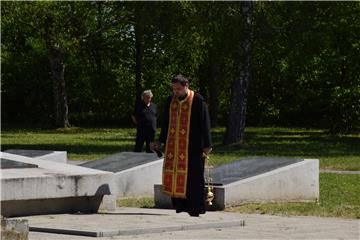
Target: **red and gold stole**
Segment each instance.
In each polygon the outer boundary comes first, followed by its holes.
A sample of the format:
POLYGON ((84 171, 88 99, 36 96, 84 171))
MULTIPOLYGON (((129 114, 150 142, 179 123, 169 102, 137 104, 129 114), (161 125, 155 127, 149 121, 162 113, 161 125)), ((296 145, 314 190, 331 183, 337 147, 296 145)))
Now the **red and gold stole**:
POLYGON ((169 117, 169 122, 163 169, 163 177, 162 181, 163 187, 163 192, 173 197, 182 198, 186 198, 187 177, 188 165, 188 155, 189 135, 190 125, 191 109, 194 93, 193 91, 189 90, 188 96, 184 100, 180 101, 174 96, 170 104, 169 117))

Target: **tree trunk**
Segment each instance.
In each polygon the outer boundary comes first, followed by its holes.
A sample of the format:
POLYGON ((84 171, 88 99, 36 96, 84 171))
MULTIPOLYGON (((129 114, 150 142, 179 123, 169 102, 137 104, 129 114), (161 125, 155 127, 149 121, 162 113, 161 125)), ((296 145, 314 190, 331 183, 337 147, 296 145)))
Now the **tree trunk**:
POLYGON ((251 1, 242 2, 242 13, 244 17, 245 21, 245 25, 244 38, 240 42, 238 50, 238 54, 236 66, 236 78, 232 86, 232 95, 231 99, 230 112, 228 120, 228 123, 223 143, 228 144, 239 142, 241 145, 245 139, 245 127, 246 115, 247 97, 248 87, 251 77, 250 69, 251 53, 251 46, 252 32, 251 21, 252 11, 255 5, 255 3, 251 1))
POLYGON ((219 104, 218 93, 219 85, 218 87, 219 81, 219 66, 217 63, 213 63, 210 67, 211 67, 211 73, 212 73, 210 78, 209 91, 210 100, 209 105, 209 111, 211 123, 211 127, 216 127, 218 124, 218 120, 217 115, 218 117, 219 104))
POLYGON ((219 87, 219 65, 215 58, 219 57, 213 52, 209 56, 209 62, 203 65, 200 65, 199 70, 199 88, 200 92, 205 99, 209 101, 209 113, 210 117, 211 127, 217 127, 217 118, 219 107, 218 91, 219 87))
POLYGON ((55 43, 53 31, 53 21, 51 17, 47 15, 47 19, 45 27, 45 33, 46 43, 51 71, 51 74, 53 82, 53 97, 54 101, 55 121, 55 126, 58 127, 64 127, 62 128, 71 127, 68 119, 68 106, 66 88, 65 80, 64 75, 65 69, 64 58, 64 54, 62 49, 55 43))
MULTIPOLYGON (((94 53, 95 56, 96 70, 98 77, 99 80, 102 79, 102 46, 103 42, 102 37, 102 32, 100 31, 103 27, 102 20, 102 7, 103 3, 101 2, 97 2, 97 18, 96 16, 97 22, 97 27, 96 31, 99 31, 95 38, 95 48, 94 53)), ((101 84, 102 83, 98 84, 101 85, 101 84)), ((96 86, 99 87, 101 86, 96 86)))
POLYGON ((142 88, 141 84, 142 80, 142 65, 143 45, 142 41, 143 39, 143 33, 141 17, 141 4, 135 6, 135 23, 134 27, 135 29, 135 54, 136 64, 135 69, 136 73, 135 80, 136 98, 136 102, 137 104, 140 100, 141 102, 142 88))
POLYGON ((64 74, 65 70, 64 59, 63 53, 61 49, 57 47, 52 47, 49 50, 49 58, 53 83, 53 93, 55 109, 55 123, 56 127, 71 127, 68 119, 68 107, 66 90, 64 74))

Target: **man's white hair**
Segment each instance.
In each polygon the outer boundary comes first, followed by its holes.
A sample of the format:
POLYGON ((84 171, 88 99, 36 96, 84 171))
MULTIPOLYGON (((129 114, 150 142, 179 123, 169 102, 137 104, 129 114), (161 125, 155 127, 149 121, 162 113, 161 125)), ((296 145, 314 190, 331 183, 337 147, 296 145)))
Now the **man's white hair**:
POLYGON ((150 90, 145 90, 143 93, 143 95, 147 95, 148 96, 153 97, 152 91, 150 90))

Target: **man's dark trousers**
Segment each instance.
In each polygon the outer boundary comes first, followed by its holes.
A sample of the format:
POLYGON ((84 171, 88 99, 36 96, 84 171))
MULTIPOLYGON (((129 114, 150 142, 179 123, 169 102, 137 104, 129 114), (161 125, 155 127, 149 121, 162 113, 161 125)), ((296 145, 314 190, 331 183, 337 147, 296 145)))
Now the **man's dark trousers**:
POLYGON ((137 127, 136 140, 135 148, 134 151, 137 152, 142 152, 144 142, 146 142, 146 152, 150 153, 152 152, 150 149, 150 142, 153 142, 155 137, 155 130, 150 126, 144 126, 140 127, 137 127))

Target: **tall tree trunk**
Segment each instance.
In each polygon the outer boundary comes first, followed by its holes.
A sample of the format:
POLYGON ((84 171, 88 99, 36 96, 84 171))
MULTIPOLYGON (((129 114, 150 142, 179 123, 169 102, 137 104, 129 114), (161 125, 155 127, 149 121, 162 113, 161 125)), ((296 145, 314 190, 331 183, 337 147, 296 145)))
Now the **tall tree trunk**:
POLYGON ((68 107, 66 90, 64 74, 65 70, 63 51, 59 48, 53 46, 50 50, 49 58, 52 76, 53 82, 53 94, 55 109, 55 121, 56 127, 69 127, 70 125, 68 118, 68 107))
POLYGON ((143 45, 143 28, 141 18, 141 14, 142 3, 140 2, 141 3, 136 3, 135 8, 135 26, 134 24, 135 30, 135 55, 136 63, 135 70, 136 76, 135 80, 136 98, 136 103, 137 103, 142 100, 141 99, 142 85, 141 87, 142 77, 142 65, 143 45))
POLYGON ((96 31, 98 31, 100 32, 96 35, 95 40, 96 47, 95 48, 95 57, 96 69, 98 77, 100 80, 102 77, 102 43, 102 34, 101 29, 103 28, 102 19, 102 8, 103 2, 97 2, 97 27, 96 31))
POLYGON ((211 124, 211 127, 217 127, 217 118, 219 106, 218 93, 219 85, 218 87, 219 81, 219 65, 215 59, 217 58, 216 54, 210 54, 210 61, 203 65, 200 65, 199 70, 199 88, 200 92, 205 99, 209 100, 209 112, 211 124))
POLYGON ((252 26, 251 22, 252 12, 255 6, 255 2, 251 1, 244 1, 246 2, 241 2, 242 6, 242 13, 244 17, 245 21, 245 25, 244 38, 240 42, 238 50, 238 54, 236 66, 236 78, 232 86, 232 95, 231 99, 230 112, 228 120, 228 123, 223 143, 225 144, 229 144, 237 142, 241 144, 245 141, 245 127, 246 115, 247 97, 248 87, 251 77, 250 69, 251 53, 252 26))
POLYGON ((53 32, 52 19, 48 15, 45 30, 46 30, 45 34, 49 60, 51 70, 51 74, 53 82, 53 97, 54 101, 55 121, 55 127, 71 127, 68 119, 68 106, 66 88, 65 80, 64 75, 65 71, 64 56, 64 52, 60 47, 55 44, 53 32))
POLYGON ((96 28, 95 32, 98 32, 94 36, 92 40, 93 44, 92 51, 94 59, 94 69, 95 71, 94 78, 92 78, 92 83, 93 99, 92 110, 97 113, 95 117, 96 121, 101 121, 104 119, 104 115, 106 111, 104 108, 106 105, 105 101, 107 100, 105 88, 106 88, 106 80, 103 74, 103 63, 102 58, 103 50, 103 39, 102 37, 103 33, 101 30, 103 27, 103 2, 98 1, 100 2, 96 2, 96 28))
POLYGON ((209 84, 208 77, 209 79, 208 72, 208 66, 205 64, 201 64, 200 63, 198 72, 199 78, 199 93, 206 99, 208 98, 207 87, 209 84))
POLYGON ((212 63, 210 67, 211 67, 211 74, 209 88, 209 94, 210 98, 209 107, 209 111, 211 123, 211 127, 216 127, 218 124, 218 117, 217 119, 219 107, 218 91, 219 77, 219 65, 216 63, 212 63))

